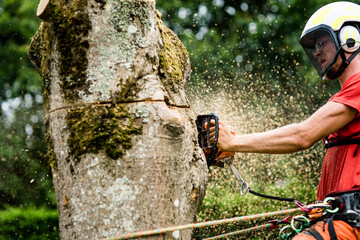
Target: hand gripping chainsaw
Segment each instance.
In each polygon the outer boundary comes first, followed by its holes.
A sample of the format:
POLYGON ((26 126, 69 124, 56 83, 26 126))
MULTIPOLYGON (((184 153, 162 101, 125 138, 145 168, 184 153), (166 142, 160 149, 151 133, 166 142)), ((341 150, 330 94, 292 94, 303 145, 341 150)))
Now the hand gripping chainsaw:
MULTIPOLYGON (((244 181, 236 167, 232 164, 234 157, 234 153, 230 152, 224 152, 220 150, 217 146, 218 139, 219 135, 219 116, 215 113, 212 113, 204 115, 199 115, 196 120, 196 124, 198 132, 198 141, 200 146, 203 150, 206 158, 208 167, 213 166, 224 167, 224 163, 228 164, 234 174, 240 183, 240 191, 242 195, 246 194, 249 190, 248 183, 244 181), (215 134, 213 143, 210 142, 210 126, 215 126, 215 134)), ((232 132, 233 136, 236 133, 232 132)))

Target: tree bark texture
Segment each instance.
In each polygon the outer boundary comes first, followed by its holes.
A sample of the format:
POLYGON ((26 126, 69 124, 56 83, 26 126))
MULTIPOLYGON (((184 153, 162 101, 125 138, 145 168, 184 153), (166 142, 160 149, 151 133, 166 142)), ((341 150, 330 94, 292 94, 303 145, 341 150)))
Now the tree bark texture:
MULTIPOLYGON (((192 113, 184 89, 191 71, 188 53, 176 35, 163 24, 155 7, 155 1, 136 0, 45 0, 40 3, 37 15, 44 20, 32 40, 29 52, 30 58, 43 79, 43 96, 46 110, 45 120, 47 148, 58 204, 61 239, 101 239, 131 232, 191 223, 204 196, 207 177, 207 166, 202 152, 197 143, 197 134, 192 113)), ((150 239, 190 239, 190 230, 154 236, 150 239)))

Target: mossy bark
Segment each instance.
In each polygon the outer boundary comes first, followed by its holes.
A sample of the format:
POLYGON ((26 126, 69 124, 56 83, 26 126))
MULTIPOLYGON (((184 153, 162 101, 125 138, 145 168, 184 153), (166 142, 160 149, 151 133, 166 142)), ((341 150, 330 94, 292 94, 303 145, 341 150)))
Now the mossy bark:
MULTIPOLYGON (((52 167, 59 212, 61 239, 100 239, 131 232, 192 222, 205 193, 207 167, 202 152, 197 143, 194 121, 184 88, 191 71, 188 53, 176 35, 163 25, 155 9, 155 2, 146 0, 86 0, 60 1, 50 0, 41 25, 30 46, 29 57, 43 78, 43 93, 46 111, 45 120, 49 162, 52 167)), ((151 239, 190 239, 190 231, 183 231, 179 235, 168 233, 151 239)))

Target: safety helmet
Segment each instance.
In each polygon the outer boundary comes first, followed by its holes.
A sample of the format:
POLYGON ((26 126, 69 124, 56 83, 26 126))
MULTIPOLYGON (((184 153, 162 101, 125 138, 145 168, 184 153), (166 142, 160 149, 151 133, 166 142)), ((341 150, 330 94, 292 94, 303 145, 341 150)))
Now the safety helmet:
POLYGON ((300 38, 300 42, 308 57, 314 66, 321 78, 335 79, 342 75, 342 74, 345 69, 360 51, 360 5, 350 2, 341 1, 328 4, 322 7, 312 15, 305 26, 300 38), (337 60, 339 55, 342 57, 342 65, 337 69, 333 69, 333 65, 337 60), (320 57, 319 52, 322 50, 326 51, 326 57, 320 57), (347 60, 344 52, 351 53, 351 55, 347 60))

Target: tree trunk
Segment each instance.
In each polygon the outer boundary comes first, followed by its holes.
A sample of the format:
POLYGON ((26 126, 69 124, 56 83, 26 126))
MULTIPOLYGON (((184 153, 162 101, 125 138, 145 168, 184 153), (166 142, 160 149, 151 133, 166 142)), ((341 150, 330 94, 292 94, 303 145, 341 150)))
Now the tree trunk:
MULTIPOLYGON (((142 0, 42 0, 36 14, 44 20, 32 40, 29 53, 30 58, 43 78, 43 96, 46 110, 45 121, 47 146, 58 203, 61 239, 98 239, 116 236, 120 234, 182 224, 191 223, 204 196, 207 177, 207 166, 201 150, 198 146, 196 129, 184 88, 191 71, 188 53, 174 33, 163 25, 155 8, 155 1, 142 0)), ((190 239, 190 230, 151 237, 153 239, 190 239)))

